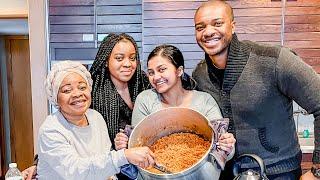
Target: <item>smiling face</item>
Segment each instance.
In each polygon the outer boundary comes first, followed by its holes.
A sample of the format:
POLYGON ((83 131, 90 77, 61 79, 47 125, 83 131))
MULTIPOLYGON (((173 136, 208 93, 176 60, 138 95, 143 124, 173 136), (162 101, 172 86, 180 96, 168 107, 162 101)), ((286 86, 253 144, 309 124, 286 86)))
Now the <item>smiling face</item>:
POLYGON ((107 66, 109 69, 111 77, 114 81, 123 82, 121 83, 126 83, 131 79, 135 72, 137 67, 137 58, 136 60, 137 53, 134 46, 130 41, 126 40, 120 40, 114 47, 109 58, 107 66))
POLYGON ((231 8, 226 5, 218 1, 214 1, 216 2, 208 3, 198 9, 196 13, 194 18, 196 39, 199 45, 209 56, 213 56, 221 54, 227 52, 228 46, 230 44, 235 28, 235 23, 233 20, 231 8))
POLYGON ((171 89, 177 86, 182 86, 181 82, 181 78, 180 78, 183 72, 184 71, 180 68, 177 69, 172 63, 169 59, 159 55, 152 57, 148 62, 148 77, 151 84, 156 90, 159 93, 165 93, 169 91, 171 89))
POLYGON ((77 119, 77 117, 82 117, 91 104, 91 96, 89 88, 84 78, 80 75, 76 73, 71 73, 64 78, 59 88, 58 97, 58 104, 60 108, 61 113, 63 114, 66 119, 77 119))

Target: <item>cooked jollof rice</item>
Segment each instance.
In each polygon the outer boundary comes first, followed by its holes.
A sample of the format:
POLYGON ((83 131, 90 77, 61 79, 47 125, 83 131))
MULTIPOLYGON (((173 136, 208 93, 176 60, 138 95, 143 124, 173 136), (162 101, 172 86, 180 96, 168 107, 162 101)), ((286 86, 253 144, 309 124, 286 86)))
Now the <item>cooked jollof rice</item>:
MULTIPOLYGON (((174 173, 182 171, 190 167, 196 163, 201 158, 210 147, 210 141, 206 140, 198 135, 191 133, 175 133, 168 136, 163 137, 156 141, 150 148, 154 152, 156 159, 157 163, 164 165, 170 171, 174 173)), ((148 168, 147 170, 154 173, 163 173, 153 168, 148 168)))

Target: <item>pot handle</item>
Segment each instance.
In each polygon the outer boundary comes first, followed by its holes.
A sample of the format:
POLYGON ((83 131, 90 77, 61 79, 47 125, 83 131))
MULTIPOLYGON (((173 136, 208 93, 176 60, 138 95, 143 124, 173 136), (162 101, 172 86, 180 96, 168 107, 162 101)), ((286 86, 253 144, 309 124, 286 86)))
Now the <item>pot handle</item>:
POLYGON ((256 162, 257 162, 260 168, 260 177, 264 177, 265 175, 265 166, 263 160, 258 156, 254 154, 243 154, 237 158, 234 164, 233 169, 233 173, 235 177, 237 177, 239 173, 239 171, 241 164, 240 160, 244 158, 244 157, 248 157, 252 159, 256 162))
POLYGON ((126 135, 129 137, 127 138, 129 138, 134 128, 134 126, 132 125, 127 125, 129 124, 125 125, 124 131, 123 129, 120 129, 120 132, 122 132, 126 135))

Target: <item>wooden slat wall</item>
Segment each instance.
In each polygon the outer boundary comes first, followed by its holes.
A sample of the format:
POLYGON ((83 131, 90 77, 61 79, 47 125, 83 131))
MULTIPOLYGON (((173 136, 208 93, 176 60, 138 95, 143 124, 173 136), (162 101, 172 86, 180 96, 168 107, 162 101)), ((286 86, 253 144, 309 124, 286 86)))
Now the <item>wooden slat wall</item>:
MULTIPOLYGON (((49 0, 49 14, 50 48, 50 58, 52 61, 57 60, 62 60, 66 59, 87 61, 92 62, 95 57, 97 51, 94 41, 87 42, 83 41, 83 34, 88 34, 95 35, 94 4, 94 0, 49 0)), ((97 14, 97 38, 100 42, 108 33, 114 32, 118 33, 123 32, 130 34, 137 42, 140 52, 142 52, 142 48, 141 44, 142 38, 141 31, 142 33, 142 5, 141 0, 124 0, 120 1, 116 0, 97 0, 96 12, 97 14)))
POLYGON ((92 58, 96 51, 94 47, 94 41, 88 42, 83 42, 82 38, 83 34, 94 34, 94 0, 49 0, 49 21, 50 43, 50 58, 52 61, 57 60, 71 59, 82 60, 87 60, 92 58))
MULTIPOLYGON (((157 45, 167 43, 175 45, 181 49, 186 60, 186 69, 189 74, 201 58, 204 58, 204 53, 198 46, 195 41, 193 19, 195 10, 204 0, 125 0, 121 1, 115 0, 97 0, 97 26, 99 41, 107 34, 111 32, 126 32, 133 36, 138 43, 139 48, 142 60, 145 60, 152 49, 157 45)), ((320 74, 320 55, 319 46, 320 28, 319 24, 320 20, 319 0, 287 0, 285 8, 280 0, 234 0, 229 2, 234 9, 236 25, 236 31, 240 40, 249 40, 272 44, 280 44, 284 40, 284 45, 294 49, 304 60, 315 68, 320 74), (282 9, 285 9, 285 25, 283 30, 281 25, 282 21, 282 9), (281 37, 281 31, 285 31, 281 37)), ((50 14, 49 18, 50 26, 50 60, 72 59, 79 60, 93 60, 97 50, 94 45, 94 42, 83 42, 82 38, 84 34, 94 34, 94 0, 49 0, 49 6, 50 14)))
MULTIPOLYGON (((144 0, 143 21, 143 44, 144 48, 143 51, 144 59, 146 59, 148 55, 156 45, 164 43, 173 44, 182 50, 186 61, 185 65, 188 73, 190 73, 197 63, 204 57, 204 53, 198 46, 195 40, 193 16, 196 9, 204 0, 191 1, 189 0, 144 0)), ((228 1, 234 9, 236 23, 236 31, 240 39, 244 39, 275 44, 281 44, 281 2, 271 2, 270 0, 266 2, 258 1, 228 1)))
POLYGON ((272 44, 281 44, 281 2, 277 1, 274 2, 270 0, 261 1, 247 1, 240 0, 236 1, 228 1, 233 8, 234 9, 234 13, 236 25, 236 32, 240 40, 248 40, 265 43, 272 44))
POLYGON ((310 65, 320 74, 320 0, 298 0, 293 2, 289 1, 286 3, 285 20, 285 41, 284 45, 289 47, 295 50, 299 56, 303 58, 304 61, 310 65))
POLYGON ((145 61, 148 55, 153 49, 157 45, 165 43, 174 45, 179 48, 182 52, 184 54, 186 70, 189 74, 195 66, 204 55, 203 51, 199 47, 196 42, 194 34, 194 26, 193 19, 194 13, 196 9, 203 1, 188 1, 170 0, 172 1, 164 0, 144 0, 143 7, 143 49, 143 54, 145 61))
POLYGON ((133 37, 136 41, 139 48, 139 52, 141 56, 142 50, 142 0, 124 0, 120 1, 116 0, 97 0, 97 12, 98 16, 97 20, 98 26, 98 34, 103 35, 112 32, 118 33, 123 32, 127 33, 133 37))

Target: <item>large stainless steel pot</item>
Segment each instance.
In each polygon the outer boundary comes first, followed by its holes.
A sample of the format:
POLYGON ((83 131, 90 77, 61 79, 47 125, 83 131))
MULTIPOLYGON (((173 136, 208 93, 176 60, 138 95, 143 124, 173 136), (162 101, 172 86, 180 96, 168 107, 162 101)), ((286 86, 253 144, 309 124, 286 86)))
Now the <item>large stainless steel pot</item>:
MULTIPOLYGON (((154 113, 149 115, 139 123, 136 126, 133 130, 129 139, 129 148, 134 147, 145 146, 149 146, 153 144, 156 140, 162 137, 173 133, 182 132, 193 132, 201 135, 211 141, 211 148, 213 145, 213 129, 209 126, 208 121, 203 115, 198 112, 188 108, 166 108, 154 113)), ((203 180, 211 180, 218 179, 220 170, 218 170, 215 164, 215 160, 211 153, 209 148, 204 156, 195 164, 191 167, 185 170, 178 173, 168 174, 158 174, 152 173, 141 168, 138 168, 141 175, 143 179, 173 179, 196 180, 194 179, 203 180)))

